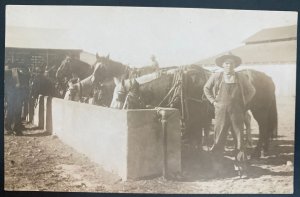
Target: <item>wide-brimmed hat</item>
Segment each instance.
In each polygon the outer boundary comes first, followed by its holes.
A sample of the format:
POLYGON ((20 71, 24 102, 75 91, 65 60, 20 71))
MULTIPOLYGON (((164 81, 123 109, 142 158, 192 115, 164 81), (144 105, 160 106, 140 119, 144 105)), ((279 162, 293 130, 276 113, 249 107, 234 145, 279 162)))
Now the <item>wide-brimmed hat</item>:
POLYGON ((217 58, 216 59, 215 61, 217 66, 222 67, 222 66, 224 62, 225 61, 229 59, 234 61, 235 63, 235 67, 241 66, 240 65, 242 62, 241 58, 237 56, 232 54, 233 53, 228 53, 230 54, 223 55, 217 58))

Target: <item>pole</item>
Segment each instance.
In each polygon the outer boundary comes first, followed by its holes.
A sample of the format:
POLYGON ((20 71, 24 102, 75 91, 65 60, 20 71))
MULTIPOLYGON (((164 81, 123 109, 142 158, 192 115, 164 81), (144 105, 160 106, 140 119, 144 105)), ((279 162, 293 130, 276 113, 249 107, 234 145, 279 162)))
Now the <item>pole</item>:
POLYGON ((168 169, 167 162, 167 121, 166 112, 165 110, 161 110, 157 113, 161 116, 162 129, 163 145, 163 167, 162 172, 164 180, 165 179, 167 179, 167 173, 168 169))

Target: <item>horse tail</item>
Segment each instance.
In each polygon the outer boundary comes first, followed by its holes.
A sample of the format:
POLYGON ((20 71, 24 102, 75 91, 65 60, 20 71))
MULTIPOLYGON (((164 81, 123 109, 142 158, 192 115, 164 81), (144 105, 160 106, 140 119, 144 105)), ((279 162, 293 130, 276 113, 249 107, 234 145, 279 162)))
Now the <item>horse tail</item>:
POLYGON ((269 110, 269 122, 268 120, 269 124, 269 128, 268 130, 269 136, 272 140, 272 138, 276 138, 278 135, 278 123, 277 108, 275 95, 274 93, 273 97, 269 110))

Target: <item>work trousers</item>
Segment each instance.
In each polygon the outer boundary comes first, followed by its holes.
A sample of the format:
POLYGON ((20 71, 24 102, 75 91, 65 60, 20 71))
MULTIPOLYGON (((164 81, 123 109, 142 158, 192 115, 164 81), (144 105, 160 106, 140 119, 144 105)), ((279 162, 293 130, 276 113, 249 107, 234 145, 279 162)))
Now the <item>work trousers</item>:
POLYGON ((225 146, 229 128, 232 128, 232 131, 236 138, 235 138, 237 143, 236 148, 237 150, 241 150, 243 145, 242 143, 243 137, 243 130, 244 118, 245 112, 242 98, 242 94, 238 84, 236 83, 221 83, 219 92, 216 98, 215 113, 215 130, 214 145, 212 149, 213 152, 218 152, 220 153, 224 151, 224 146, 225 146))

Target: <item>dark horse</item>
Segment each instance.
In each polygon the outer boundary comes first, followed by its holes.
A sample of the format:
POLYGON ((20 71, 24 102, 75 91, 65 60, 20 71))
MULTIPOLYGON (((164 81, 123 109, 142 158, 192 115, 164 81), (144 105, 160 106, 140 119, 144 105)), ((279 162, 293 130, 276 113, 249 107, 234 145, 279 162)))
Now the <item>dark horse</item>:
POLYGON ((92 74, 93 70, 94 70, 93 66, 90 65, 78 59, 70 57, 71 56, 66 56, 66 57, 61 63, 56 73, 56 78, 59 79, 66 77, 69 79, 73 77, 74 76, 78 77, 80 80, 84 79, 92 74))
POLYGON ((129 76, 130 67, 114 60, 110 59, 109 55, 105 56, 99 56, 97 53, 96 56, 96 63, 99 63, 99 61, 102 65, 101 69, 105 71, 102 72, 106 72, 105 78, 102 78, 101 81, 109 81, 114 79, 112 78, 118 78, 119 80, 123 79, 127 79, 129 76))
MULTIPOLYGON (((199 147, 202 132, 200 131, 203 129, 207 129, 213 117, 212 107, 204 97, 203 88, 211 73, 200 67, 191 65, 181 69, 175 69, 160 73, 155 73, 143 76, 136 79, 140 85, 140 91, 141 97, 146 105, 166 107, 173 107, 178 108, 181 112, 181 116, 183 131, 183 140, 193 147, 199 147)), ((254 157, 260 157, 262 150, 266 151, 268 150, 269 142, 273 135, 273 134, 277 132, 277 111, 275 93, 275 86, 271 78, 261 72, 253 70, 243 70, 242 73, 247 76, 251 84, 255 87, 256 91, 255 95, 247 107, 247 110, 251 110, 252 113, 259 126, 259 139, 253 154, 254 157)))
POLYGON ((115 84, 114 81, 121 81, 129 78, 130 71, 130 67, 119 62, 110 59, 109 55, 105 56, 100 56, 96 54, 96 64, 100 63, 102 65, 101 66, 98 73, 102 73, 102 76, 99 77, 99 83, 98 87, 94 89, 93 101, 92 102, 97 105, 108 106, 110 106, 113 97, 113 93, 115 88, 115 84))
POLYGON ((56 73, 57 79, 62 83, 66 83, 65 86, 69 86, 67 93, 66 91, 65 99, 80 101, 84 97, 93 97, 92 103, 98 105, 109 106, 112 98, 113 91, 115 86, 113 82, 113 77, 120 78, 128 78, 129 72, 129 67, 118 62, 112 60, 107 56, 100 56, 96 53, 96 61, 92 66, 80 60, 67 56, 62 62, 56 73), (68 81, 73 78, 78 78, 79 81, 75 83, 68 81), (95 81, 91 81, 92 75, 98 79, 95 81), (67 79, 65 82, 65 78, 67 79), (94 71, 97 70, 97 72, 94 71))
POLYGON ((158 67, 154 65, 149 65, 151 66, 147 66, 139 68, 135 68, 135 67, 130 69, 129 78, 136 78, 140 77, 144 75, 150 74, 154 72, 159 71, 159 67, 158 67))
MULTIPOLYGON (((183 131, 183 139, 188 142, 183 144, 191 144, 195 147, 196 146, 200 147, 199 140, 196 139, 201 137, 203 133, 198 131, 209 127, 212 117, 212 112, 211 107, 206 99, 203 98, 203 87, 210 74, 202 68, 192 66, 181 69, 174 69, 163 72, 149 74, 136 78, 139 85, 139 92, 141 99, 145 105, 155 107, 167 107, 178 108, 181 112, 181 119, 183 131)), ((125 101, 126 95, 129 91, 131 87, 131 80, 126 80, 126 81, 116 86, 113 102, 115 108, 122 108, 122 105, 125 101)))
MULTIPOLYGON (((270 139, 276 136, 278 124, 277 115, 277 110, 275 94, 275 86, 273 81, 270 77, 263 73, 255 70, 246 69, 246 70, 237 71, 246 76, 255 89, 255 95, 249 103, 245 110, 250 110, 252 113, 254 118, 257 122, 259 127, 259 139, 257 144, 252 155, 253 158, 259 158, 262 152, 265 153, 268 151, 270 139)), ((236 143, 241 144, 239 137, 236 143)))
POLYGON ((277 133, 278 125, 277 110, 275 92, 275 86, 272 78, 261 72, 253 70, 242 70, 241 73, 245 74, 248 78, 250 82, 255 88, 256 92, 253 98, 250 102, 248 108, 252 113, 254 118, 257 122, 259 127, 259 139, 256 147, 254 152, 252 156, 255 157, 261 157, 261 150, 265 153, 268 151, 270 139, 274 137, 277 133))
POLYGON ((61 63, 59 67, 56 72, 56 78, 58 81, 56 85, 56 88, 58 92, 62 92, 59 94, 63 94, 59 96, 65 97, 64 96, 67 90, 68 86, 70 80, 76 82, 74 81, 79 81, 84 79, 91 75, 94 69, 94 65, 90 65, 78 59, 68 56, 66 56, 64 60, 61 63))

